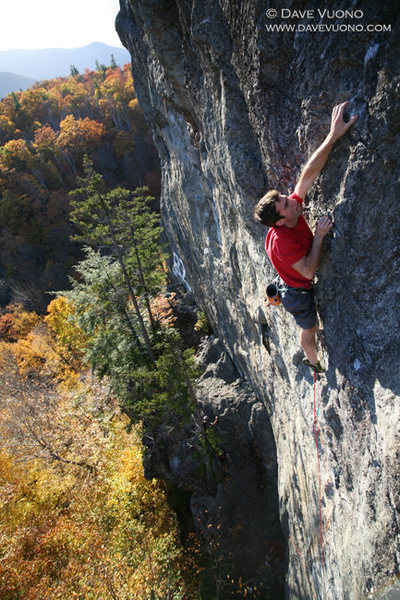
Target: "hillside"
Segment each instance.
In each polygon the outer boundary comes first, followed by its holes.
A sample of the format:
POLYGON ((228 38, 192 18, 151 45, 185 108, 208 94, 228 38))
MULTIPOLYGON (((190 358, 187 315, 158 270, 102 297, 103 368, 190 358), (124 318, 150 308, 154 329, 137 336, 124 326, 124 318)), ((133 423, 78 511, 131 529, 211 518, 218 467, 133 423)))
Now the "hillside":
POLYGON ((75 66, 81 73, 86 69, 94 70, 96 66, 96 61, 100 64, 110 64, 111 55, 113 55, 117 64, 122 66, 130 61, 129 53, 123 48, 113 47, 99 42, 95 42, 86 46, 69 49, 53 48, 33 50, 0 50, 0 71, 13 72, 37 81, 60 77, 69 77, 71 64, 75 66))
POLYGON ((107 384, 90 374, 79 359, 82 339, 78 328, 64 321, 61 333, 62 313, 60 299, 51 304, 46 319, 11 306, 8 313, 0 313, 1 416, 0 425, 0 496, 2 501, 0 515, 0 598, 8 599, 54 600, 58 598, 145 600, 149 597, 198 600, 199 570, 196 548, 189 550, 182 547, 176 517, 167 502, 167 493, 162 482, 146 480, 143 473, 140 425, 131 426, 107 384), (60 374, 70 375, 60 383, 60 374))
POLYGON ((35 83, 34 79, 13 73, 9 72, 0 72, 0 100, 9 94, 9 93, 24 90, 30 87, 35 83))
POLYGON ((20 302, 36 310, 43 310, 49 300, 44 293, 56 289, 63 289, 68 286, 68 276, 80 253, 80 246, 69 238, 73 232, 69 220, 69 191, 75 189, 83 168, 83 158, 87 154, 110 187, 120 185, 133 189, 138 186, 148 186, 153 197, 159 195, 159 170, 158 161, 150 132, 136 99, 129 64, 123 68, 102 66, 101 71, 88 71, 84 74, 50 80, 22 92, 11 94, 0 103, 0 305, 9 301, 20 302))

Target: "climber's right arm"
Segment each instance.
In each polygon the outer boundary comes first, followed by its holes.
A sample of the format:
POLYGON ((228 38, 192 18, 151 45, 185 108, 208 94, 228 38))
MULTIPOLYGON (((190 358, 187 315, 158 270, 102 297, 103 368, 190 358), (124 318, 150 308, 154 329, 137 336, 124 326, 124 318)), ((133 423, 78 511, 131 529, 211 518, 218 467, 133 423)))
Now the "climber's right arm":
POLYGON ((332 112, 330 132, 322 143, 313 154, 306 164, 296 185, 294 192, 303 199, 326 163, 330 152, 335 142, 346 133, 346 132, 357 119, 358 115, 354 115, 347 123, 343 119, 343 114, 349 102, 345 102, 334 107, 332 112))
POLYGON ((315 234, 311 248, 308 254, 291 266, 305 278, 312 280, 318 267, 322 244, 324 238, 333 226, 331 219, 325 215, 319 221, 316 227, 315 234))

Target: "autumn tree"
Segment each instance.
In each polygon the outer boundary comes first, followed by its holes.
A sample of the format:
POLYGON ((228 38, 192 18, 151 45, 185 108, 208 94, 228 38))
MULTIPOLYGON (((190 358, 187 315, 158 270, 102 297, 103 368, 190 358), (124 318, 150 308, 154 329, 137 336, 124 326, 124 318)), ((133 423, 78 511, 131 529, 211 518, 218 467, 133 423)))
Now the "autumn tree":
POLYGON ((82 371, 84 367, 82 360, 89 340, 80 327, 76 323, 74 306, 63 296, 59 296, 51 301, 47 308, 47 315, 44 320, 54 337, 54 346, 62 361, 68 365, 68 367, 76 372, 82 371))
POLYGON ((120 130, 126 130, 132 133, 132 121, 129 114, 128 107, 133 97, 131 83, 121 76, 121 70, 117 68, 109 70, 98 88, 97 95, 102 98, 107 100, 109 104, 109 110, 113 120, 114 126, 120 130))
POLYGON ((0 340, 3 340, 7 342, 14 341, 17 339, 17 335, 13 318, 13 314, 9 312, 4 312, 0 317, 0 340))
POLYGON ((55 461, 61 464, 72 464, 90 470, 96 469, 92 457, 84 451, 81 437, 83 428, 87 426, 83 420, 75 419, 71 422, 71 416, 60 407, 58 399, 58 393, 52 384, 45 378, 35 379, 21 375, 18 365, 13 358, 13 351, 4 349, 0 358, 3 372, 1 409, 2 413, 1 432, 8 451, 15 455, 21 462, 39 458, 44 460, 55 461))
POLYGON ((73 159, 71 164, 76 171, 76 165, 75 161, 81 158, 86 153, 92 152, 100 143, 106 132, 104 125, 87 117, 83 119, 77 119, 72 115, 68 115, 60 124, 60 133, 58 137, 58 145, 67 152, 73 159))
POLYGON ((0 114, 0 142, 4 144, 15 136, 16 126, 10 118, 5 115, 0 114))
POLYGON ((34 87, 20 93, 19 100, 19 114, 25 128, 32 128, 32 126, 36 121, 40 124, 44 123, 48 120, 49 116, 55 107, 54 101, 49 94, 48 90, 43 87, 34 87))
POLYGON ((49 158, 53 156, 56 148, 57 139, 57 135, 55 131, 48 125, 44 125, 44 126, 36 130, 34 136, 34 142, 39 152, 43 154, 44 158, 49 158))
POLYGON ((0 150, 0 166, 10 169, 29 170, 32 163, 32 155, 25 140, 21 139, 11 140, 4 145, 0 150))

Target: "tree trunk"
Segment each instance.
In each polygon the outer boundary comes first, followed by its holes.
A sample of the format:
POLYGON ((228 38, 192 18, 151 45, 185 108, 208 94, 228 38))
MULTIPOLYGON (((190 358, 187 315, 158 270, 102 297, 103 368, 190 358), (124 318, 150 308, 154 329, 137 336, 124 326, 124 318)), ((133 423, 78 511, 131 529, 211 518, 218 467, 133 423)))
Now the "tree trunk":
POLYGON ((134 249, 137 261, 138 267, 139 278, 141 283, 144 290, 144 294, 146 306, 148 312, 151 325, 154 331, 155 326, 155 322, 152 313, 149 298, 149 294, 146 283, 144 277, 143 271, 139 254, 137 244, 133 227, 130 227, 134 249))
POLYGON ((119 263, 128 289, 129 295, 132 301, 138 318, 141 331, 149 357, 155 367, 155 358, 150 341, 136 297, 135 292, 132 286, 119 246, 115 237, 114 228, 108 216, 106 207, 103 204, 105 212, 106 219, 110 232, 119 263))

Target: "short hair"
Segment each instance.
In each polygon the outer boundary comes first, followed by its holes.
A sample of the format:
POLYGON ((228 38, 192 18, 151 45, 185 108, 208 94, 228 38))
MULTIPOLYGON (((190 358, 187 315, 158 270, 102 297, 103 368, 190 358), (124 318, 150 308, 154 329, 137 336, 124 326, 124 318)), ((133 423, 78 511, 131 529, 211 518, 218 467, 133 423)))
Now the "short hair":
POLYGON ((269 190, 258 202, 254 209, 254 216, 255 220, 264 225, 270 227, 274 226, 278 220, 282 218, 276 209, 275 202, 280 200, 280 193, 276 190, 269 190))

